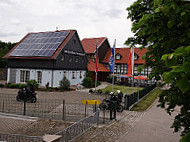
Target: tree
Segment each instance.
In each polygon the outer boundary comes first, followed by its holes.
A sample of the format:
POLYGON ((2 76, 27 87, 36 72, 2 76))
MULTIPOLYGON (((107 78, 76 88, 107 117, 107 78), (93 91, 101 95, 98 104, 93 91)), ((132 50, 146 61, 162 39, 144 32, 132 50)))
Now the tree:
POLYGON ((146 62, 146 66, 152 67, 152 72, 150 77, 154 77, 158 80, 163 76, 165 83, 171 84, 171 88, 168 90, 163 92, 160 98, 160 106, 163 107, 168 104, 167 108, 167 112, 170 114, 176 106, 180 106, 181 109, 179 114, 175 118, 174 122, 172 126, 176 132, 183 128, 182 134, 187 133, 190 128, 190 67, 190 15, 190 2, 181 0, 136 0, 128 9, 128 18, 130 18, 132 22, 132 32, 134 33, 134 37, 128 38, 126 44, 131 46, 140 45, 140 48, 145 48, 149 51, 145 54, 144 58, 146 62))
POLYGON ((4 55, 9 52, 16 44, 17 43, 12 43, 8 42, 8 43, 0 41, 0 68, 4 68, 7 64, 7 60, 2 58, 4 57, 2 56, 6 56, 4 55))

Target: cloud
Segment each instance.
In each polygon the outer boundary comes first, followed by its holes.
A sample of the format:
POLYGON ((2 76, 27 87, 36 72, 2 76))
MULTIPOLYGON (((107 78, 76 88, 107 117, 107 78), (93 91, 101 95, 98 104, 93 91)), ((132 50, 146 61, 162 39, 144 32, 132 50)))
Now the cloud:
POLYGON ((18 41, 25 35, 30 32, 54 31, 58 26, 60 30, 69 29, 76 29, 78 32, 81 39, 91 37, 95 37, 104 36, 108 37, 111 44, 116 37, 117 41, 117 44, 122 46, 128 36, 132 35, 130 30, 131 24, 130 20, 126 20, 127 14, 126 8, 134 1, 132 0, 95 0, 58 0, 0 0, 0 19, 4 19, 0 23, 0 40, 9 41, 13 42, 18 41))

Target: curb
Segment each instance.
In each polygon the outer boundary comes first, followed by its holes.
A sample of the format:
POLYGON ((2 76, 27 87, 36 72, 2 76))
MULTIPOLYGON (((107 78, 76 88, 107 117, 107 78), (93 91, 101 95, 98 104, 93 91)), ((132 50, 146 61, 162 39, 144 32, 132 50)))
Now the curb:
POLYGON ((22 116, 24 115, 9 114, 0 112, 0 117, 4 117, 8 118, 19 119, 29 121, 37 121, 38 119, 38 117, 22 116))

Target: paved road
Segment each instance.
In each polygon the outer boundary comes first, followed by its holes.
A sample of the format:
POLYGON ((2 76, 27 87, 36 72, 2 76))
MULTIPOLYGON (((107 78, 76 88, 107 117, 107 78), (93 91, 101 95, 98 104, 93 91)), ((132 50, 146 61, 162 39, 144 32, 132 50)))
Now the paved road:
POLYGON ((117 142, 179 142, 180 136, 180 134, 178 133, 173 133, 173 129, 171 128, 170 127, 172 123, 175 116, 174 114, 178 114, 176 110, 171 116, 168 115, 164 109, 161 109, 156 106, 158 104, 156 100, 152 106, 144 114, 134 126, 134 127, 118 140, 117 142))

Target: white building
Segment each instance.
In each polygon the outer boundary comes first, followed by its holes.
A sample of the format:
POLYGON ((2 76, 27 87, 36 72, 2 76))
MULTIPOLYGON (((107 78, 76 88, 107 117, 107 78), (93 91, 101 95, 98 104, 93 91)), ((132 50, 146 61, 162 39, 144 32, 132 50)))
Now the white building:
POLYGON ((59 81, 63 79, 64 76, 69 80, 71 85, 81 84, 81 83, 85 76, 87 65, 87 57, 82 46, 78 35, 76 30, 64 30, 62 31, 49 32, 31 33, 27 34, 11 51, 4 56, 4 58, 8 59, 8 65, 7 63, 8 68, 7 81, 9 83, 24 83, 28 80, 34 79, 41 85, 39 86, 44 86, 48 83, 50 87, 59 87, 59 81))

